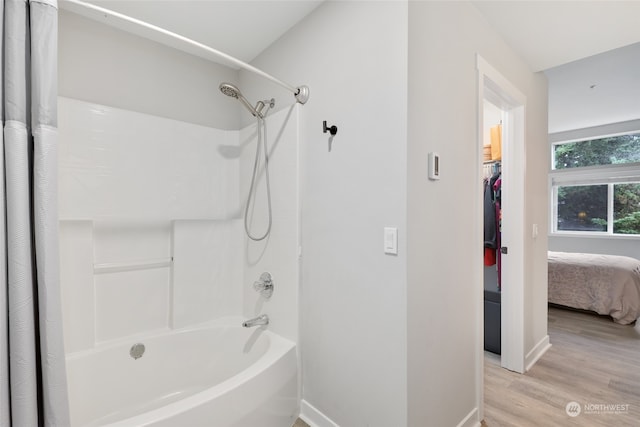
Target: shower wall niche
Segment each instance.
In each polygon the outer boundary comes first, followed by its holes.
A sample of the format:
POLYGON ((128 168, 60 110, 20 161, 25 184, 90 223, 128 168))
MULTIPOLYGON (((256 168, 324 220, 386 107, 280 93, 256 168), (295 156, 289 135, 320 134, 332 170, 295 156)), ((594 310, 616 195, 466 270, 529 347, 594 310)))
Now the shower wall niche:
POLYGON ((287 337, 296 339, 297 330, 297 119, 283 128, 287 112, 274 114, 272 135, 281 139, 273 149, 272 184, 274 191, 274 232, 265 247, 258 248, 245 241, 241 215, 245 196, 243 175, 251 165, 246 165, 255 147, 251 127, 241 130, 222 130, 130 111, 59 97, 59 195, 61 276, 66 349, 68 353, 88 349, 105 342, 161 329, 183 327, 226 316, 247 316, 258 310, 272 311, 275 329, 280 324, 287 337), (250 292, 255 273, 270 267, 277 280, 282 279, 272 301, 260 301, 250 292), (292 193, 291 201, 284 196, 292 193))

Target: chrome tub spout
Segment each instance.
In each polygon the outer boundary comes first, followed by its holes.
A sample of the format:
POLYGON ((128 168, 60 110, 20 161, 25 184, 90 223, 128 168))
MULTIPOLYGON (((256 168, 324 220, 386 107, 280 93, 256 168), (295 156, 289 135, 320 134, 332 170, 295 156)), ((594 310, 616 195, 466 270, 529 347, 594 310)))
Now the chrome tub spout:
POLYGON ((267 325, 269 324, 269 320, 268 315, 264 314, 262 315, 252 319, 247 320, 242 323, 242 326, 246 328, 257 326, 267 325))

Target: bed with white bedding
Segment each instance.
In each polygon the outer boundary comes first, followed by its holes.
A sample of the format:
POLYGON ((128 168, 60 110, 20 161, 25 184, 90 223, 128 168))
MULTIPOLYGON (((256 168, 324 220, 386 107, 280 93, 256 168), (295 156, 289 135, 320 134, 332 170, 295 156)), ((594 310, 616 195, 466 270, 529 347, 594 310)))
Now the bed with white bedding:
POLYGON ((548 298, 550 303, 596 312, 603 315, 610 315, 615 322, 622 324, 630 324, 640 317, 640 261, 629 257, 595 254, 556 252, 548 251, 548 298))

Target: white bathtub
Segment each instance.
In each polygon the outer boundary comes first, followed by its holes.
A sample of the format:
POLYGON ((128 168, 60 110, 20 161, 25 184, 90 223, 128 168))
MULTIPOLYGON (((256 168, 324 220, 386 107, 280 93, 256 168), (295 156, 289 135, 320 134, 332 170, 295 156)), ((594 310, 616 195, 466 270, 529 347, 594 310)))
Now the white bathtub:
POLYGON ((241 318, 187 329, 154 334, 100 346, 91 350, 74 353, 67 356, 68 381, 72 426, 91 426, 134 427, 139 426, 172 427, 290 427, 295 421, 298 411, 297 361, 295 344, 263 328, 241 328, 241 318), (141 357, 134 359, 129 352, 135 343, 143 343, 146 349, 141 357))

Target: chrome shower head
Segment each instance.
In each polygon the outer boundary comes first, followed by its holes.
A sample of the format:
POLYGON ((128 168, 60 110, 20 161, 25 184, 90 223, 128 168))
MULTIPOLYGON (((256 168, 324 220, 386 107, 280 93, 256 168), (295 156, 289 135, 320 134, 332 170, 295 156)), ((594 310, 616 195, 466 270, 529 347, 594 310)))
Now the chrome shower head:
POLYGON ((262 118, 263 116, 246 100, 237 87, 232 84, 224 82, 220 84, 219 88, 221 92, 225 95, 238 99, 249 111, 254 117, 258 117, 262 118))
POLYGON ((232 97, 237 99, 241 94, 238 88, 235 86, 229 83, 221 83, 219 87, 220 90, 224 95, 232 97))

